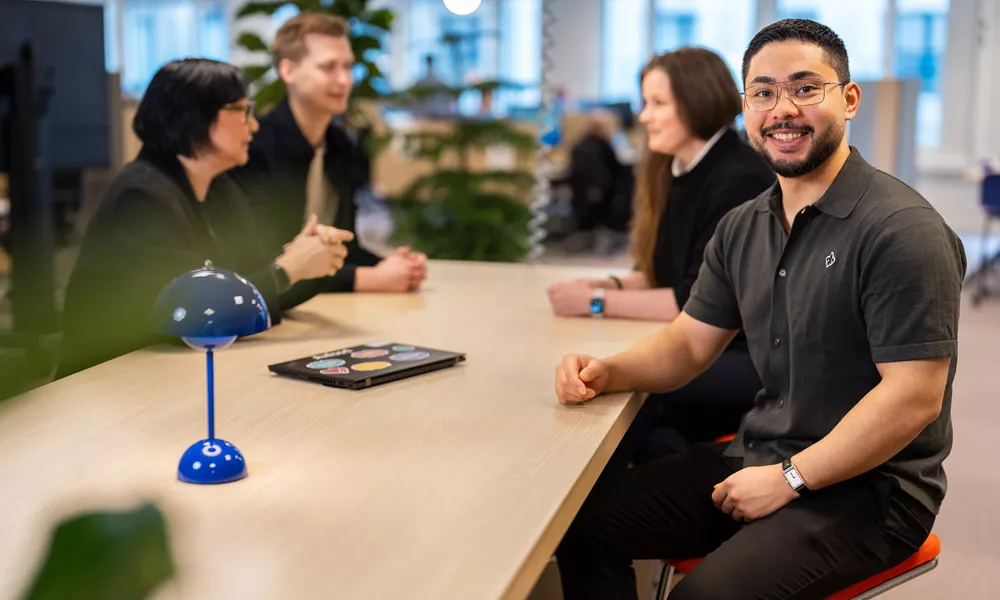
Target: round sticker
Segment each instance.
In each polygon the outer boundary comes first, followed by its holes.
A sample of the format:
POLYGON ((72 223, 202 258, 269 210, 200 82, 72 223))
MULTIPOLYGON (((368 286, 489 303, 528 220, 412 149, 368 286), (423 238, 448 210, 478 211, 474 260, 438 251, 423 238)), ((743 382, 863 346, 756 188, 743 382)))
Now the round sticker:
POLYGON ((425 359, 430 357, 429 352, 419 351, 415 351, 413 352, 405 352, 394 354, 390 357, 392 360, 405 361, 416 361, 425 359))
POLYGON ((347 374, 351 371, 346 367, 335 367, 326 369, 320 371, 321 374, 334 375, 340 375, 347 374))
POLYGON ((320 370, 343 366, 346 362, 341 359, 326 359, 324 360, 314 361, 307 364, 306 368, 320 370))
POLYGON ((393 351, 400 352, 404 352, 411 351, 415 350, 415 347, 411 345, 394 345, 392 348, 393 351))
POLYGON ((367 362, 355 364, 352 368, 357 371, 374 371, 384 369, 390 367, 391 363, 383 361, 376 361, 372 362, 367 362))
POLYGON ((363 350, 352 353, 350 357, 357 359, 369 359, 383 357, 389 354, 389 350, 371 349, 369 350, 363 350))

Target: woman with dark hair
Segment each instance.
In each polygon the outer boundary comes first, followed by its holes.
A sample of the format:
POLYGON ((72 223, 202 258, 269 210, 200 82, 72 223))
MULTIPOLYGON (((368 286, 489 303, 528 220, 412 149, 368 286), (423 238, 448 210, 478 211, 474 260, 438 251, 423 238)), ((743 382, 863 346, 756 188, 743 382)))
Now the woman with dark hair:
MULTIPOLYGON (((647 132, 647 150, 638 171, 633 220, 631 253, 636 269, 625 278, 583 279, 555 284, 547 290, 555 313, 566 316, 599 316, 671 322, 682 310, 698 274, 706 246, 723 214, 758 195, 775 183, 775 175, 753 149, 741 141, 732 124, 742 110, 741 97, 726 62, 716 54, 701 48, 683 48, 654 57, 640 74, 644 107, 638 118, 647 132)), ((751 362, 745 340, 740 335, 709 371, 676 392, 650 397, 620 446, 616 459, 639 462, 682 449, 687 445, 735 432, 744 413, 749 410, 761 385, 751 362)))
POLYGON ((149 329, 151 307, 160 291, 177 276, 202 266, 206 260, 243 275, 261 290, 274 324, 280 321, 281 297, 298 280, 332 275, 341 267, 346 251, 341 241, 352 239, 352 234, 310 223, 275 257, 263 254, 248 209, 237 187, 222 173, 247 161, 250 140, 257 127, 243 72, 232 65, 204 59, 186 59, 166 64, 155 74, 137 110, 132 126, 143 146, 136 160, 125 166, 112 183, 88 227, 66 292, 63 329, 63 351, 57 377, 64 376, 161 340, 149 329))

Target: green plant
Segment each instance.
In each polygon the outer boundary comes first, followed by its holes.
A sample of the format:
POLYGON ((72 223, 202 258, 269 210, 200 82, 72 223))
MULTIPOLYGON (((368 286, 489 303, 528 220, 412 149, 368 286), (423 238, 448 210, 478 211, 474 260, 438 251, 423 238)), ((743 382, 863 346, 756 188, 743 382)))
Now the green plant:
MULTIPOLYGON (((422 132, 405 134, 404 151, 418 160, 430 161, 435 167, 432 172, 415 180, 400 196, 389 201, 395 224, 392 242, 409 245, 435 259, 517 262, 523 260, 530 248, 528 224, 532 217, 528 204, 536 180, 532 173, 517 170, 501 171, 477 171, 470 169, 469 156, 474 149, 484 150, 493 145, 506 146, 522 157, 535 151, 538 146, 533 136, 519 131, 505 120, 487 120, 458 118, 452 121, 448 132, 422 132)), ((393 97, 394 101, 403 103, 431 96, 436 93, 458 91, 448 88, 412 89, 393 97)), ((481 84, 485 89, 496 88, 496 82, 481 84)))
MULTIPOLYGON (((302 12, 323 12, 343 17, 350 25, 350 41, 356 60, 355 84, 352 93, 352 100, 379 97, 379 89, 388 89, 383 74, 375 62, 382 49, 382 38, 391 31, 395 13, 388 9, 368 9, 369 0, 291 0, 275 2, 249 2, 238 11, 236 17, 240 19, 254 15, 265 15, 271 17, 281 8, 287 5, 294 5, 302 12)), ((259 110, 265 111, 281 100, 285 94, 284 84, 274 73, 271 63, 268 44, 255 33, 241 31, 236 43, 247 51, 266 53, 268 58, 264 63, 243 68, 256 88, 255 104, 259 110)))
POLYGON ((80 600, 143 600, 175 572, 170 552, 164 519, 156 507, 146 504, 132 511, 91 513, 74 517, 60 524, 55 532, 46 558, 25 598, 29 600, 62 600, 68 598, 80 600))

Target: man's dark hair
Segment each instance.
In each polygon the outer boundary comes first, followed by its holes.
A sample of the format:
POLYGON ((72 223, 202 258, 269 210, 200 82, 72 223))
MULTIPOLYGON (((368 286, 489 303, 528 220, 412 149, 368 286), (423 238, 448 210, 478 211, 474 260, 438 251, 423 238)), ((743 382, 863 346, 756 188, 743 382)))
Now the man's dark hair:
POLYGON ((150 82, 133 119, 132 129, 146 148, 163 153, 192 157, 195 151, 209 143, 209 131, 222 107, 248 96, 248 85, 242 70, 230 64, 207 59, 190 58, 170 62, 159 69, 150 82))
POLYGON ((743 57, 742 75, 745 86, 751 59, 765 46, 771 43, 793 40, 816 45, 823 49, 826 61, 836 71, 840 82, 850 82, 850 75, 848 55, 844 42, 832 29, 816 21, 805 19, 785 19, 769 25, 760 30, 751 41, 743 57))

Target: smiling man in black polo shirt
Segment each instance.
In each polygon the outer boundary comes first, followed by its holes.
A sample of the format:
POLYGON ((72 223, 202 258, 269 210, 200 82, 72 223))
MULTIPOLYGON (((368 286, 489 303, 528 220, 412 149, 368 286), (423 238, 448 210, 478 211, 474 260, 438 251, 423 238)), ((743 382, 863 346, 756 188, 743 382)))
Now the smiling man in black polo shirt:
POLYGON ((671 592, 671 599, 822 598, 905 560, 927 539, 946 490, 943 462, 952 445, 951 392, 956 365, 960 293, 967 262, 959 239, 922 197, 904 184, 871 166, 846 141, 845 128, 860 106, 860 88, 850 80, 846 47, 831 29, 809 20, 786 20, 768 26, 756 35, 744 55, 745 123, 753 145, 779 175, 778 183, 759 197, 731 211, 720 222, 685 310, 671 325, 627 351, 606 359, 570 354, 557 368, 555 386, 564 405, 586 401, 601 393, 630 390, 665 392, 682 386, 709 367, 742 325, 763 387, 732 444, 700 447, 602 479, 591 493, 557 552, 566 598, 636 598, 632 559, 708 557, 671 592))

